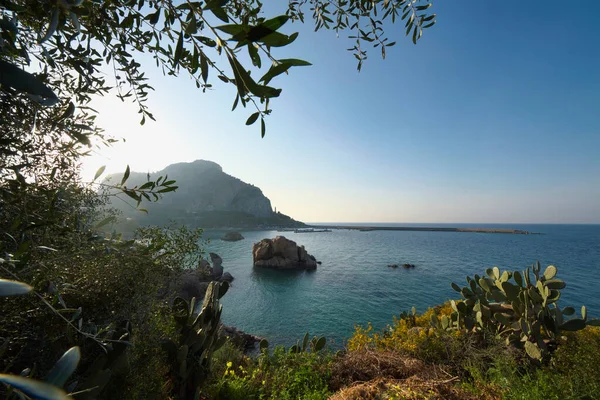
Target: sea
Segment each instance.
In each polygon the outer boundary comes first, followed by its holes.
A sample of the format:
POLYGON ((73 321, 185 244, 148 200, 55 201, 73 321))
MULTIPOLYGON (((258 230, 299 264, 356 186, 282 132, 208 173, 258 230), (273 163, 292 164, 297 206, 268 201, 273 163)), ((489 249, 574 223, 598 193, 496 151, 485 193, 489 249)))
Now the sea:
MULTIPOLYGON (((224 323, 266 339, 272 344, 290 346, 305 334, 325 336, 332 347, 342 347, 353 333, 355 325, 365 325, 370 322, 376 330, 383 329, 393 322, 393 317, 414 307, 420 312, 451 299, 459 299, 460 295, 450 287, 452 281, 464 287, 467 276, 484 275, 486 268, 497 266, 502 270, 521 271, 539 261, 543 268, 551 264, 558 268, 558 277, 567 283, 558 304, 562 307, 569 305, 578 309, 585 304, 591 317, 600 317, 600 225, 408 224, 397 224, 397 226, 447 227, 472 227, 525 230, 536 234, 527 235, 513 234, 413 231, 364 231, 343 229, 330 232, 301 233, 270 231, 240 231, 245 239, 237 242, 220 241, 224 231, 206 231, 203 238, 211 240, 205 247, 207 252, 215 252, 223 258, 223 267, 235 278, 227 294, 222 298, 224 323), (315 271, 284 271, 252 267, 252 247, 254 242, 281 235, 302 245, 322 263, 315 271), (415 264, 415 269, 389 268, 389 264, 415 264)), ((392 226, 396 224, 347 224, 371 226, 392 226)))

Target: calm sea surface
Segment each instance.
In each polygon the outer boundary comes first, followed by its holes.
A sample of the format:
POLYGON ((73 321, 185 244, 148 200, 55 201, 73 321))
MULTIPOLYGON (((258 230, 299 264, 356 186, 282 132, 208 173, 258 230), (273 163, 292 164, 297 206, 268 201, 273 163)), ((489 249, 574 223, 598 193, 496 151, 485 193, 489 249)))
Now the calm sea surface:
MULTIPOLYGON (((352 334, 354 324, 365 324, 370 321, 377 330, 392 322, 392 317, 415 306, 420 313, 429 307, 460 296, 449 287, 451 281, 464 285, 466 275, 483 274, 486 267, 498 266, 502 269, 521 270, 539 259, 543 268, 550 263, 558 267, 558 277, 568 283, 558 304, 575 306, 586 305, 592 317, 600 317, 600 225, 499 225, 487 224, 482 226, 493 228, 512 228, 544 233, 540 235, 522 235, 442 232, 376 231, 367 232, 339 230, 328 233, 302 233, 267 231, 242 232, 245 239, 236 243, 218 240, 224 232, 206 231, 204 237, 212 239, 206 250, 222 255, 224 268, 236 278, 223 301, 224 309, 222 317, 225 323, 266 338, 273 344, 291 345, 307 331, 312 335, 325 335, 339 346, 352 334), (269 270, 252 267, 252 243, 281 234, 303 246, 322 263, 315 272, 296 272, 269 270), (388 264, 414 263, 417 268, 410 270, 387 268, 388 264)), ((420 224, 414 226, 446 226, 441 224, 420 224)), ((475 227, 479 225, 453 225, 448 226, 475 227)))

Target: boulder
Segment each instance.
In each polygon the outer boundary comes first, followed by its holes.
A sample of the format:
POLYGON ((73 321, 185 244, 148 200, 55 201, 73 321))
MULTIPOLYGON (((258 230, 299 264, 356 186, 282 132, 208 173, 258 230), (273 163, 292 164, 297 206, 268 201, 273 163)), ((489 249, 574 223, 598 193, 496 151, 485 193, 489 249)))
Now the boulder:
POLYGON ((232 275, 228 272, 224 272, 220 279, 221 281, 225 281, 231 283, 234 279, 232 275))
POLYGON ((398 265, 396 264, 391 264, 387 266, 390 268, 398 268, 398 265))
POLYGON ((238 241, 244 239, 244 238, 239 232, 235 232, 233 231, 231 232, 227 232, 221 239, 221 240, 226 241, 238 241))
POLYGON ((293 241, 288 239, 283 236, 278 236, 273 239, 265 239, 253 245, 253 258, 254 266, 275 268, 280 269, 315 269, 317 265, 316 259, 307 252, 304 246, 299 246, 293 241))
POLYGON ((189 270, 184 272, 168 284, 168 289, 165 297, 168 301, 172 301, 176 297, 181 297, 188 301, 193 297, 199 299, 203 299, 209 283, 206 278, 206 274, 197 269, 198 270, 189 270))
POLYGON ((212 265, 212 270, 213 274, 212 274, 214 278, 220 278, 223 274, 223 270, 222 263, 223 261, 221 257, 215 253, 210 252, 209 255, 211 259, 212 265))
POLYGON ((415 265, 413 264, 412 264, 407 263, 403 264, 403 266, 406 270, 407 269, 415 268, 415 265))

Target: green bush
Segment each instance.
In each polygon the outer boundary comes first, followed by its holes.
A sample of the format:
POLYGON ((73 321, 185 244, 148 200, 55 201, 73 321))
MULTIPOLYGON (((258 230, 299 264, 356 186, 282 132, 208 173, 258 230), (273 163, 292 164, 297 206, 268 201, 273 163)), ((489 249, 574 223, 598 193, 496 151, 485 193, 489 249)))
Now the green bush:
POLYGON ((291 353, 282 347, 275 348, 272 354, 263 353, 255 359, 246 357, 240 358, 238 354, 230 347, 223 350, 233 356, 231 360, 227 361, 223 353, 215 355, 213 380, 207 391, 212 398, 219 399, 327 399, 331 394, 328 388, 329 377, 331 373, 332 356, 327 353, 315 353, 311 352, 291 353), (222 375, 215 375, 222 371, 222 375))

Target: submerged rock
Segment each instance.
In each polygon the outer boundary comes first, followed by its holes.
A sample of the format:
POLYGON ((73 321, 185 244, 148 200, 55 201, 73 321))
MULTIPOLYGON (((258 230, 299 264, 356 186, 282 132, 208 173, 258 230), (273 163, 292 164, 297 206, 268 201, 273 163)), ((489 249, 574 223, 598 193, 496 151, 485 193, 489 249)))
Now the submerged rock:
POLYGON ((317 265, 316 259, 307 252, 304 246, 299 246, 293 241, 288 239, 283 236, 278 236, 273 239, 265 239, 253 245, 253 260, 254 266, 275 268, 278 269, 307 269, 311 270, 316 269, 317 265))
POLYGON ((403 266, 406 270, 407 269, 415 268, 415 265, 413 264, 412 264, 407 263, 403 264, 403 266))
POLYGON ((245 238, 239 232, 235 232, 231 231, 233 232, 227 232, 221 239, 221 240, 226 241, 237 241, 242 240, 245 238))

